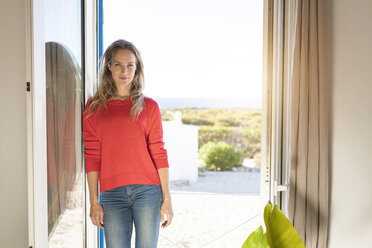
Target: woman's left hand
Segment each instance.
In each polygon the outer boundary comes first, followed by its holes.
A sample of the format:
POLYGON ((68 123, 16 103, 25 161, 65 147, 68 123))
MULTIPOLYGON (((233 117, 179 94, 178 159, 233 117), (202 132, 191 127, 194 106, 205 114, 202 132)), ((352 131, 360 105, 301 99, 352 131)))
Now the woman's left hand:
POLYGON ((164 228, 168 227, 171 223, 174 215, 173 212, 172 208, 171 199, 169 198, 165 198, 161 207, 160 214, 160 220, 162 224, 162 228, 164 228), (166 215, 167 219, 164 223, 164 214, 166 215))

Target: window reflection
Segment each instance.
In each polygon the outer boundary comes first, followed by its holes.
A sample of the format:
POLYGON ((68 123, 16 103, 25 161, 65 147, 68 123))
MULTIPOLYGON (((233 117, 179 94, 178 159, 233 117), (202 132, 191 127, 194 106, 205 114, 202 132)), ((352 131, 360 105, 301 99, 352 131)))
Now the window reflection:
POLYGON ((48 196, 48 225, 49 247, 83 247, 84 227, 84 200, 83 190, 84 174, 82 168, 80 119, 81 113, 81 97, 79 93, 81 88, 81 70, 74 56, 66 46, 57 42, 47 42, 45 46, 46 51, 46 94, 47 138, 47 174, 48 196))
POLYGON ((83 98, 81 94, 84 77, 82 67, 83 63, 82 14, 82 0, 63 1, 57 0, 49 0, 45 3, 45 41, 46 86, 47 168, 48 216, 48 248, 67 247, 78 248, 85 247, 85 174, 83 169, 82 142, 82 117, 83 98))

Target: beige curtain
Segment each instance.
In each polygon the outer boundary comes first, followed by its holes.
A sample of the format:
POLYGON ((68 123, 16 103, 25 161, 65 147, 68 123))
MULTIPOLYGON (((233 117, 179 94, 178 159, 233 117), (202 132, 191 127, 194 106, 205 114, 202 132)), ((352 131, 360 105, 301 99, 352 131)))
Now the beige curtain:
POLYGON ((290 179, 288 213, 289 217, 300 236, 305 243, 307 248, 317 247, 322 248, 327 246, 328 212, 329 195, 328 156, 328 115, 327 96, 329 80, 328 81, 327 56, 327 0, 293 0, 285 3, 293 5, 293 28, 290 42, 292 61, 289 69, 290 73, 290 136, 290 179))
POLYGON ((281 201, 281 207, 286 213, 302 239, 308 248, 316 247, 321 248, 327 247, 329 203, 328 184, 329 180, 328 171, 328 87, 327 25, 327 0, 264 0, 264 88, 267 102, 263 106, 263 126, 267 128, 263 142, 262 152, 265 166, 265 183, 270 192, 269 197, 276 203, 281 201), (275 179, 280 185, 289 185, 288 191, 279 194, 276 187, 269 187, 275 179))

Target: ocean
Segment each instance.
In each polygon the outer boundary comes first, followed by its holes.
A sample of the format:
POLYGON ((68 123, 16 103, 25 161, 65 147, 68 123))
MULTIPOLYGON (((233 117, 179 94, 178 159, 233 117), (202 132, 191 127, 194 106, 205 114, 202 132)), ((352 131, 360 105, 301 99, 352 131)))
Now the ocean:
POLYGON ((257 109, 261 109, 261 100, 245 98, 205 98, 171 97, 153 97, 149 96, 158 102, 160 108, 176 109, 181 108, 242 108, 257 109))

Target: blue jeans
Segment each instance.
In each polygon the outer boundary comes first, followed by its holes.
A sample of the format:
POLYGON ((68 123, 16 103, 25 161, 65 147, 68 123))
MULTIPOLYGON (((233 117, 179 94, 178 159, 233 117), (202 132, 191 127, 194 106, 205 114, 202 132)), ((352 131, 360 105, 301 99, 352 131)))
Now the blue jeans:
POLYGON ((102 206, 104 213, 104 234, 107 248, 130 248, 133 225, 134 222, 136 236, 135 240, 136 248, 156 248, 158 240, 160 224, 160 209, 164 200, 161 185, 152 185, 136 184, 134 185, 130 185, 122 186, 102 192, 102 206))

